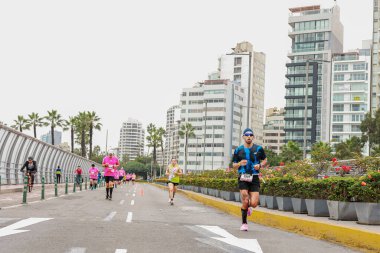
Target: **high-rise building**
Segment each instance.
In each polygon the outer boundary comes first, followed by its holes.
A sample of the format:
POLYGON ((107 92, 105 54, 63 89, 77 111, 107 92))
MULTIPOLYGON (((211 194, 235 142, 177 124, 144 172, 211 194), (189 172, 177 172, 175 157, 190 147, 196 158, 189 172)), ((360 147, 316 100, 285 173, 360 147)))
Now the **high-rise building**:
MULTIPOLYGON (((55 146, 59 146, 62 142, 62 132, 54 130, 54 144, 55 146)), ((49 131, 49 132, 45 134, 40 137, 40 140, 50 144, 52 144, 52 140, 51 131, 49 131)))
POLYGON ((263 134, 263 148, 269 149, 273 151, 277 154, 280 154, 280 149, 285 143, 285 136, 284 125, 285 127, 284 117, 285 113, 284 108, 279 108, 273 107, 275 108, 270 108, 266 110, 266 114, 264 127, 263 134))
POLYGON ((263 133, 264 109, 265 74, 265 61, 266 57, 264 53, 260 52, 255 52, 251 43, 247 42, 241 42, 237 44, 232 53, 223 55, 219 59, 219 74, 211 72, 210 77, 218 77, 221 79, 228 79, 240 84, 245 91, 245 99, 246 103, 242 109, 247 110, 249 102, 250 108, 250 121, 247 125, 245 120, 242 125, 246 127, 251 127, 255 134, 257 144, 262 144, 263 138, 262 131, 263 133))
POLYGON ((167 110, 166 122, 165 143, 165 158, 164 160, 166 164, 169 164, 172 158, 174 158, 178 159, 179 155, 179 134, 178 134, 180 123, 180 105, 176 105, 171 107, 167 110))
POLYGON ((119 154, 119 158, 122 159, 126 154, 129 160, 133 160, 137 158, 136 157, 144 154, 144 144, 145 132, 142 126, 142 123, 137 120, 129 118, 126 122, 124 122, 120 131, 119 148, 118 152, 119 154))
MULTIPOLYGON (((195 137, 188 139, 187 148, 187 170, 210 170, 214 169, 227 168, 231 160, 232 152, 241 142, 241 135, 244 127, 243 122, 245 116, 243 108, 245 104, 245 91, 240 85, 228 80, 207 80, 203 83, 199 83, 191 88, 182 89, 180 109, 181 107, 181 124, 191 123, 194 128, 195 137)), ((185 138, 180 138, 179 164, 184 168, 185 154, 185 138)))
MULTIPOLYGON (((331 119, 332 117, 331 128, 331 144, 333 145, 346 140, 354 136, 361 137, 360 125, 366 114, 370 109, 370 82, 371 78, 370 73, 371 60, 370 45, 369 41, 363 41, 363 49, 354 50, 349 52, 333 55, 333 69, 332 98, 331 119)), ((363 153, 368 155, 368 146, 364 146, 363 153)))
POLYGON ((288 22, 291 28, 288 34, 292 42, 292 46, 291 50, 288 54, 289 61, 286 65, 287 69, 286 77, 288 80, 285 86, 286 90, 285 136, 285 142, 292 141, 297 142, 303 150, 304 140, 306 139, 306 151, 310 151, 312 144, 318 141, 328 142, 330 138, 331 63, 331 57, 333 53, 341 53, 343 50, 343 26, 340 20, 340 8, 336 5, 329 9, 321 9, 319 5, 314 6, 307 6, 295 8, 291 8, 288 22), (304 128, 306 128, 306 138, 304 136, 304 128), (305 113, 305 103, 307 108, 307 113, 305 113), (306 127, 304 121, 306 116, 306 127))
POLYGON ((378 109, 380 109, 380 60, 379 62, 380 47, 380 0, 373 0, 374 5, 373 8, 373 26, 372 49, 372 71, 371 77, 372 75, 371 98, 371 109, 373 114, 378 109))

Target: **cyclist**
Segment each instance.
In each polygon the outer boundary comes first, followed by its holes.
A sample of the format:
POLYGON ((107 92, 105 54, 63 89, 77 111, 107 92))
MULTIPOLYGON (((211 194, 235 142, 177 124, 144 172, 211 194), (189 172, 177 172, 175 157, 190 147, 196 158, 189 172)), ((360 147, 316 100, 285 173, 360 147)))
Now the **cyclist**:
POLYGON ((98 168, 95 167, 95 164, 92 164, 90 170, 89 168, 90 184, 90 188, 91 190, 96 189, 97 185, 98 175, 99 171, 98 168))
POLYGON ((174 204, 173 200, 177 189, 177 185, 179 184, 179 176, 182 175, 182 171, 177 163, 177 161, 174 157, 173 159, 172 157, 171 164, 167 167, 165 175, 168 176, 168 182, 167 182, 169 189, 169 201, 170 205, 173 205, 174 204))
POLYGON ((109 153, 109 155, 103 158, 102 166, 104 167, 104 176, 106 184, 106 199, 112 200, 112 196, 113 188, 114 182, 113 184, 115 173, 115 169, 117 170, 118 165, 119 167, 119 162, 118 158, 111 153, 109 153))
POLYGON ((60 167, 61 166, 57 166, 55 173, 56 175, 57 183, 60 184, 61 179, 61 175, 62 171, 60 167))
POLYGON ((260 186, 259 175, 259 171, 262 167, 266 165, 267 159, 263 148, 260 146, 253 143, 254 137, 253 131, 249 128, 248 128, 243 131, 243 136, 244 144, 235 149, 233 157, 233 169, 238 171, 239 176, 238 179, 238 186, 240 191, 242 203, 241 209, 242 217, 242 225, 240 229, 242 231, 248 231, 247 215, 250 216, 252 211, 251 207, 256 208, 258 203, 260 186))
POLYGON ((75 180, 78 187, 79 187, 82 182, 82 170, 81 166, 78 165, 76 171, 75 169, 75 173, 76 177, 74 178, 77 180, 75 180))
POLYGON ((33 157, 28 157, 28 159, 21 168, 20 171, 23 172, 25 167, 26 169, 25 175, 29 177, 27 178, 30 178, 30 180, 28 180, 28 185, 29 191, 30 193, 32 189, 34 184, 34 179, 35 175, 37 172, 37 165, 35 160, 33 160, 33 157))

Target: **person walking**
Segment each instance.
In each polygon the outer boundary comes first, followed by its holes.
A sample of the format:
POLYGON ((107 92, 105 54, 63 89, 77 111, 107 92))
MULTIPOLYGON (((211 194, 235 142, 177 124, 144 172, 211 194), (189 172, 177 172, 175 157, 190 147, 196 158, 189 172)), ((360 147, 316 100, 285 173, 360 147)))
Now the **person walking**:
POLYGON ((180 180, 179 176, 182 175, 182 171, 179 166, 176 159, 173 158, 171 161, 171 164, 167 167, 165 175, 168 176, 168 180, 167 185, 168 183, 169 201, 170 205, 172 205, 174 204, 173 200, 174 201, 175 194, 177 190, 177 185, 179 184, 179 180, 180 180))
POLYGON ((259 172, 262 167, 266 165, 267 159, 264 150, 261 146, 254 144, 254 135, 253 131, 249 127, 243 131, 243 137, 244 144, 235 149, 233 156, 233 169, 238 171, 238 187, 240 191, 242 204, 241 208, 242 220, 241 231, 248 231, 247 216, 250 216, 252 211, 251 207, 256 208, 258 204, 259 196, 260 183, 259 178, 259 172))
POLYGON ((61 166, 57 166, 56 170, 55 171, 57 183, 60 184, 61 180, 61 177, 62 171, 60 167, 61 166))
POLYGON ((95 168, 95 164, 92 164, 90 170, 89 168, 90 185, 90 189, 92 190, 96 189, 97 185, 99 169, 96 166, 95 168))
POLYGON ((79 187, 82 182, 82 170, 81 166, 77 166, 77 169, 75 171, 75 179, 77 180, 75 180, 78 187, 79 187))

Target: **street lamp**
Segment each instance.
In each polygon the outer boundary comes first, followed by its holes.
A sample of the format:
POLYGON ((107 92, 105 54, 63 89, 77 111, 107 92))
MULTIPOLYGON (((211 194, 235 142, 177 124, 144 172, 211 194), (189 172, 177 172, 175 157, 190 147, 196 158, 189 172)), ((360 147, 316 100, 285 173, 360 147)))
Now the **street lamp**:
POLYGON ((248 81, 248 91, 247 108, 247 126, 251 125, 250 124, 249 117, 250 119, 250 110, 251 90, 251 68, 252 56, 252 52, 248 52, 248 54, 244 53, 231 53, 226 55, 248 55, 249 57, 249 64, 248 81))
POLYGON ((203 146, 204 144, 203 151, 203 167, 202 169, 204 172, 205 168, 205 150, 206 144, 205 146, 206 142, 206 131, 207 115, 207 100, 205 100, 205 118, 204 123, 205 121, 204 126, 204 142, 203 146))

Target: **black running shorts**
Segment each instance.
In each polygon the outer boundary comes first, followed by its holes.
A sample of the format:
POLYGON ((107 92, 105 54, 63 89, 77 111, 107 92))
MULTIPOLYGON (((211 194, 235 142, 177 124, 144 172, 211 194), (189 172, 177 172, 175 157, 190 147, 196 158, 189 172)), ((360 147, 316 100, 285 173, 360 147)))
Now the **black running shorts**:
POLYGON ((248 192, 259 192, 260 188, 260 181, 258 176, 253 176, 253 178, 252 182, 250 182, 240 181, 240 176, 238 179, 238 184, 239 190, 248 190, 248 192))
POLYGON ((104 179, 105 177, 105 182, 108 183, 111 181, 112 183, 114 180, 114 176, 105 176, 104 179))

